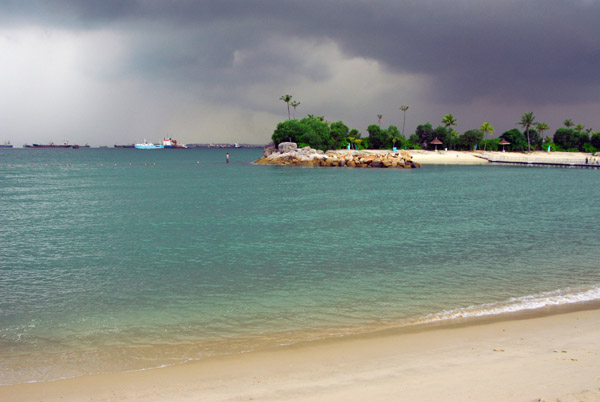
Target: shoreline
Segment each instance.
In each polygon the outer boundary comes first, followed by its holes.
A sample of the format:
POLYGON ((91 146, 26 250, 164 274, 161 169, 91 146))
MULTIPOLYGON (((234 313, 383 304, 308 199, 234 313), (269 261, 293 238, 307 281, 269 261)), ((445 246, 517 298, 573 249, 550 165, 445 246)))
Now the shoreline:
POLYGON ((596 392, 600 386, 600 339, 596 336, 600 328, 600 302, 595 301, 478 318, 392 329, 359 335, 308 342, 268 350, 223 356, 162 368, 111 374, 98 374, 56 381, 0 386, 0 398, 13 401, 44 400, 111 400, 119 398, 150 401, 169 400, 289 400, 388 400, 393 399, 416 400, 479 400, 496 401, 556 398, 567 393, 596 392))

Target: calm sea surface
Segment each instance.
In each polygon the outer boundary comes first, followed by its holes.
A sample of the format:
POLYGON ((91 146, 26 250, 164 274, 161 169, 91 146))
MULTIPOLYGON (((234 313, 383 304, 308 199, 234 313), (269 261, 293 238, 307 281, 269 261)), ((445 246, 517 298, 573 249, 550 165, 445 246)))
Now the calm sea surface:
POLYGON ((600 299, 600 269, 597 249, 600 238, 600 172, 595 170, 485 166, 429 166, 414 170, 361 169, 254 166, 249 163, 261 156, 262 150, 230 149, 231 164, 225 164, 225 149, 153 150, 114 149, 44 150, 13 149, 0 152, 0 384, 44 381, 90 373, 144 369, 210 357, 421 322, 484 315, 600 299))

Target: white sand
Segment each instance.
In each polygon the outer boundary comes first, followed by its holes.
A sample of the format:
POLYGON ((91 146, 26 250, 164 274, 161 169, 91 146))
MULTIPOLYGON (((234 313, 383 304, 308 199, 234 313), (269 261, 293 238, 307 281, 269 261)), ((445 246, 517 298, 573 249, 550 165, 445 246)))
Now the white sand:
POLYGON ((412 157, 414 162, 424 165, 430 164, 463 165, 474 165, 489 164, 488 160, 481 158, 481 153, 465 151, 437 151, 409 150, 409 152, 412 157))
POLYGON ((600 401, 600 310, 589 310, 551 316, 460 327, 431 329, 422 332, 377 334, 373 336, 315 343, 272 351, 225 357, 168 368, 129 373, 98 375, 53 382, 0 387, 0 399, 4 401, 111 401, 116 400, 139 401, 458 401, 600 401))

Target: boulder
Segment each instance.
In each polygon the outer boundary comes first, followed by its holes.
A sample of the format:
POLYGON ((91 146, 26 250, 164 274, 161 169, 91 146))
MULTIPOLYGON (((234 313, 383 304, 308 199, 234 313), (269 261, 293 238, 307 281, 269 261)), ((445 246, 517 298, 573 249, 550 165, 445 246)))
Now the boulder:
POLYGON ((263 149, 263 156, 265 157, 269 156, 274 153, 276 149, 274 144, 272 140, 271 142, 266 145, 263 149))
POLYGON ((297 144, 293 142, 283 142, 278 145, 278 150, 280 153, 284 153, 292 151, 297 149, 297 144))

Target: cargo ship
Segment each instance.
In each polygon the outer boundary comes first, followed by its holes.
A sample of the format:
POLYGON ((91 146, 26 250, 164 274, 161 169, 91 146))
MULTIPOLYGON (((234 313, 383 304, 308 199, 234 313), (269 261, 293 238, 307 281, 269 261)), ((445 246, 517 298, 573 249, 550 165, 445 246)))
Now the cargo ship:
POLYGON ((183 144, 179 144, 177 141, 170 138, 164 138, 163 140, 163 144, 165 149, 187 149, 187 146, 183 144))
POLYGON ((6 142, 3 143, 5 144, 0 144, 0 149, 3 148, 13 148, 13 146, 14 145, 10 144, 10 141, 6 141, 6 142))
POLYGON ((63 144, 56 144, 52 143, 48 144, 38 144, 28 145, 24 145, 25 148, 70 148, 74 147, 66 142, 63 144))

